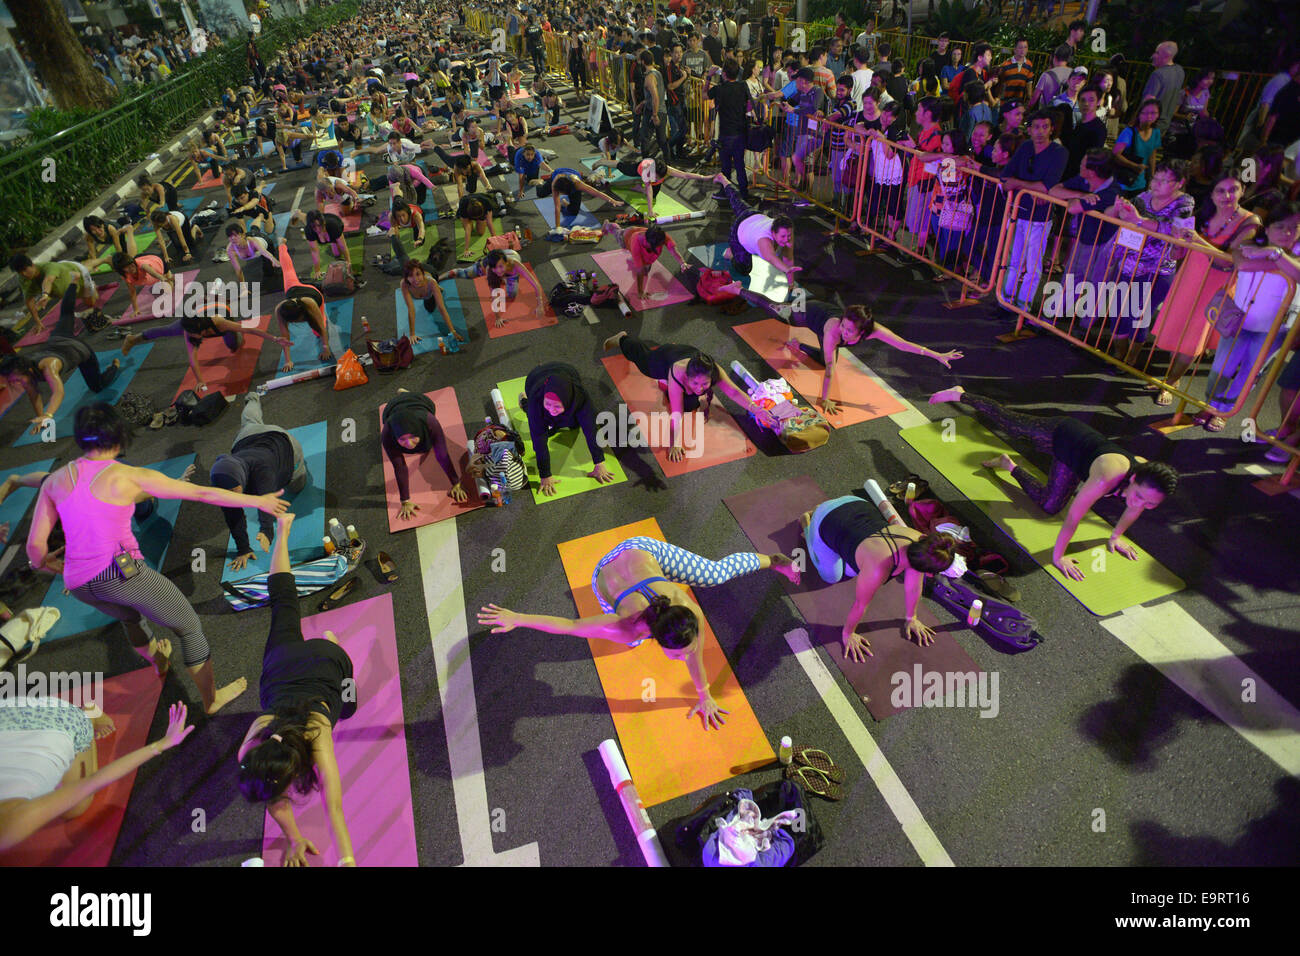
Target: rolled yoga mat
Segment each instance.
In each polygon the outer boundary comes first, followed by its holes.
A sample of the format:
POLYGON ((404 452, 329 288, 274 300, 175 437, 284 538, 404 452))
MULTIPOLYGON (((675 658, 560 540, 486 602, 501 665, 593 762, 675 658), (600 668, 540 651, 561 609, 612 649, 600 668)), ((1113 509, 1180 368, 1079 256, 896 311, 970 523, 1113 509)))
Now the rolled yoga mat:
MULTIPOLYGON (((925 672, 979 673, 979 669, 953 637, 953 632, 966 629, 964 621, 939 626, 925 598, 918 603, 917 618, 935 630, 934 644, 924 648, 903 638, 905 595, 901 577, 884 583, 876 592, 856 633, 868 638, 873 655, 861 664, 844 658, 841 634, 855 597, 856 578, 830 585, 824 584, 809 559, 799 587, 784 582, 797 609, 808 622, 811 642, 822 647, 841 670, 874 719, 881 720, 907 707, 894 705, 892 677, 897 673, 911 674, 917 665, 925 672)), ((808 549, 800 527, 800 516, 835 496, 826 494, 812 477, 802 476, 723 499, 757 552, 793 554, 797 548, 807 555, 808 549)))
MULTIPOLYGON (((713 786, 753 767, 775 759, 774 752, 707 620, 699 621, 705 669, 713 698, 727 712, 722 728, 704 730, 700 716, 684 719, 699 697, 683 663, 668 659, 653 638, 633 649, 604 639, 588 641, 629 771, 645 806, 652 806, 713 786), (655 694, 646 695, 646 686, 654 686, 655 694)), ((656 521, 652 518, 557 545, 579 617, 599 616, 603 613, 591 588, 592 574, 601 557, 627 538, 640 535, 665 540, 656 521)))
POLYGON ((898 434, 918 452, 1087 609, 1097 616, 1105 616, 1178 592, 1186 583, 1139 548, 1136 562, 1105 550, 1113 526, 1092 511, 1081 521, 1066 556, 1076 558, 1086 577, 1083 581, 1068 580, 1052 565, 1052 553, 1066 511, 1054 516, 1045 515, 1003 471, 983 468, 980 462, 1004 453, 1024 457, 967 414, 950 419, 955 425, 955 433, 940 422, 904 429, 898 434))

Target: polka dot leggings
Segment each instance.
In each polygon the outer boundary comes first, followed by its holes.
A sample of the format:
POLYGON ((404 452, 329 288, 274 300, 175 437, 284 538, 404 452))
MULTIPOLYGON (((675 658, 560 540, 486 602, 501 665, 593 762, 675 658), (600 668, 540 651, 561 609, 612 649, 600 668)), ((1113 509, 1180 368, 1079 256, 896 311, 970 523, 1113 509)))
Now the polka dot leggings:
POLYGON ((593 573, 592 588, 605 613, 614 613, 614 609, 601 595, 597 585, 598 576, 606 565, 628 550, 642 550, 656 558, 667 578, 673 582, 695 587, 717 586, 737 577, 761 570, 760 557, 757 553, 734 553, 717 561, 713 561, 681 548, 653 538, 638 536, 623 541, 601 559, 593 573))

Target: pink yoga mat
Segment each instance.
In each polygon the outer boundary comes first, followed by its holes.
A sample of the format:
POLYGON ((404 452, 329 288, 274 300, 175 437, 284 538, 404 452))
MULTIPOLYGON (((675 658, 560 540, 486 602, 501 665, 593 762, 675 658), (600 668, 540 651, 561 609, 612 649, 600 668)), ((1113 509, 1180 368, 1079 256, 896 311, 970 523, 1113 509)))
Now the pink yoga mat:
MULTIPOLYGON (((91 806, 83 815, 70 821, 58 821, 47 826, 13 849, 0 855, 0 866, 33 866, 104 867, 108 865, 122 822, 136 775, 135 770, 96 793, 91 806)), ((105 680, 102 707, 117 725, 114 733, 96 743, 98 765, 102 767, 144 746, 154 717, 163 684, 151 667, 143 667, 105 680)), ((180 747, 155 759, 182 774, 187 763, 184 751, 186 741, 180 747)), ((204 719, 190 711, 190 723, 204 719)))
POLYGON ((324 211, 338 216, 343 220, 345 229, 345 234, 353 234, 359 232, 361 228, 361 215, 360 211, 350 212, 345 211, 341 205, 337 204, 328 204, 324 207, 324 211))
MULTIPOLYGON (((664 475, 671 477, 742 459, 754 455, 756 450, 736 421, 715 397, 709 420, 704 426, 703 434, 694 438, 700 455, 686 458, 679 462, 671 462, 664 447, 650 448, 664 475)), ((630 412, 643 412, 648 415, 669 413, 667 399, 657 382, 642 375, 622 354, 601 359, 630 412)), ((658 429, 652 427, 647 439, 654 443, 658 429)), ((666 424, 663 428, 663 441, 667 441, 666 424)), ((691 449, 683 443, 689 455, 691 449)))
POLYGON ((190 188, 195 189, 207 189, 222 186, 223 182, 222 178, 218 176, 214 177, 209 171, 190 188))
MULTIPOLYGON (((390 592, 302 620, 304 639, 322 638, 327 630, 332 631, 353 661, 358 708, 355 714, 334 727, 334 747, 342 784, 342 806, 357 866, 418 866, 416 842, 392 599, 390 592)), ((320 792, 293 798, 294 814, 302 835, 314 844, 320 855, 308 858, 311 866, 335 866, 339 856, 320 792)), ((268 813, 265 817, 262 856, 267 867, 280 866, 288 847, 279 827, 268 813)))
MULTIPOLYGON (((16 343, 16 347, 20 348, 46 341, 57 323, 60 305, 56 303, 41 319, 41 325, 26 334, 21 340, 16 343)), ((101 310, 118 288, 120 283, 113 282, 108 284, 96 286, 98 294, 96 304, 101 310)), ((82 327, 80 321, 74 321, 74 329, 79 331, 82 327)))
POLYGON ((646 280, 646 300, 641 300, 635 295, 636 284, 629 265, 629 254, 621 249, 617 249, 593 254, 591 258, 620 289, 632 307, 637 311, 668 306, 692 301, 695 297, 666 269, 661 260, 655 262, 646 280), (664 298, 653 298, 661 294, 664 298))
MULTIPOLYGON (((936 631, 934 644, 924 648, 902 638, 905 598, 901 577, 885 583, 875 594, 856 632, 868 639, 874 656, 859 664, 843 657, 842 628, 855 599, 855 578, 829 586, 823 582, 810 561, 798 587, 785 583, 798 610, 807 621, 813 646, 821 645, 843 673, 874 719, 881 720, 907 707, 895 707, 890 698, 894 688, 891 675, 901 672, 912 674, 916 664, 926 672, 980 672, 978 668, 954 638, 954 632, 967 630, 965 622, 953 622, 945 611, 940 627, 925 598, 918 603, 918 618, 936 631)), ((800 515, 845 492, 826 495, 812 477, 802 476, 723 499, 754 547, 760 552, 794 554, 796 548, 808 551, 800 527, 800 515)))
MULTIPOLYGON (((500 328, 496 327, 497 314, 492 311, 493 292, 488 285, 486 277, 478 277, 474 279, 475 290, 485 319, 488 335, 494 338, 559 324, 558 318, 548 303, 544 303, 544 310, 541 318, 536 317, 537 294, 527 280, 521 278, 517 298, 512 302, 506 302, 505 316, 506 324, 500 328)), ((530 266, 524 264, 523 268, 536 280, 536 274, 530 266)))
MULTIPOLYGON (((152 290, 154 283, 139 289, 137 296, 139 309, 135 312, 129 307, 119 319, 114 320, 113 324, 120 326, 166 317, 170 312, 163 316, 155 316, 152 312, 152 306, 155 300, 152 290)), ((200 270, 196 268, 187 271, 176 277, 176 283, 184 297, 186 287, 197 278, 200 270)))
MULTIPOLYGON (((456 503, 448 496, 449 486, 447 478, 431 452, 421 466, 419 456, 407 456, 411 498, 420 508, 412 518, 404 520, 398 517, 401 505, 393 470, 386 454, 380 448, 379 452, 383 468, 390 532, 408 530, 484 507, 475 490, 467 489, 469 497, 465 503, 456 503)), ((454 389, 449 386, 425 394, 436 406, 438 420, 444 431, 449 455, 458 475, 463 475, 468 460, 466 431, 454 389)), ((381 422, 387 402, 378 409, 381 422)))

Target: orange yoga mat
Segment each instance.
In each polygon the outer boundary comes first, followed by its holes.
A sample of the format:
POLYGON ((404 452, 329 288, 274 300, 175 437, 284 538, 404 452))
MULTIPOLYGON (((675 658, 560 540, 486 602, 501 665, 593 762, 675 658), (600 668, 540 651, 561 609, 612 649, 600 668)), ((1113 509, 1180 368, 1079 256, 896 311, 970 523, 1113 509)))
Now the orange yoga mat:
POLYGON ((667 426, 668 404, 666 396, 655 381, 641 374, 622 354, 601 359, 630 412, 642 412, 649 415, 649 433, 644 437, 652 443, 651 450, 664 475, 672 477, 755 455, 756 449, 739 425, 715 395, 709 420, 704 426, 702 435, 696 436, 684 427, 683 446, 689 456, 678 462, 670 462, 667 453, 668 431, 667 426), (688 457, 693 453, 689 437, 699 453, 697 457, 688 457))
MULTIPOLYGON (((484 507, 474 489, 467 489, 469 497, 465 503, 456 503, 449 496, 450 485, 445 474, 431 451, 421 464, 420 456, 407 456, 411 500, 420 506, 413 517, 403 520, 398 517, 401 505, 393 469, 382 447, 379 452, 383 468, 390 533, 412 529, 484 507)), ((451 386, 424 393, 435 405, 438 421, 444 431, 449 456, 458 475, 463 475, 468 459, 466 430, 454 390, 451 386)), ((382 418, 387 402, 379 408, 382 429, 382 418)))
POLYGON ((206 172, 190 189, 207 189, 222 186, 224 180, 219 176, 213 176, 210 172, 206 172))
MULTIPOLYGON (((197 349, 196 361, 210 390, 200 394, 200 399, 216 391, 230 397, 248 392, 257 367, 259 357, 266 339, 259 336, 248 334, 249 327, 267 331, 270 321, 270 314, 241 323, 245 331, 242 346, 232 355, 221 335, 204 339, 197 349)), ((188 389, 196 389, 197 379, 187 363, 185 376, 177 391, 176 396, 188 389)))
MULTIPOLYGON (((684 664, 667 658, 653 639, 633 649, 600 639, 589 644, 631 776, 646 807, 707 788, 775 759, 774 753, 707 621, 701 621, 700 637, 704 642, 704 663, 714 699, 727 713, 722 729, 705 730, 698 715, 688 720, 685 716, 699 698, 684 664)), ((557 545, 580 618, 603 614, 591 589, 591 576, 599 560, 619 543, 638 534, 664 540, 656 520, 651 518, 557 545)))
MULTIPOLYGON (((784 344, 793 337, 811 346, 818 345, 815 333, 808 329, 789 326, 777 319, 766 319, 757 322, 736 326, 732 329, 753 348, 777 374, 781 376, 811 407, 820 398, 824 368, 806 356, 794 357, 784 350, 784 344)), ((836 415, 825 417, 833 427, 846 427, 901 412, 905 408, 874 379, 845 361, 841 354, 829 397, 840 405, 836 415)), ((762 376, 761 370, 749 369, 757 378, 762 376)))
MULTIPOLYGON (((496 328, 496 314, 492 309, 492 290, 488 285, 486 277, 478 277, 473 280, 476 294, 483 312, 489 336, 495 338, 559 324, 558 318, 548 302, 544 303, 544 310, 541 318, 536 317, 537 294, 526 279, 520 278, 518 294, 514 301, 506 303, 505 315, 507 322, 502 328, 496 328)), ((537 276, 529 265, 523 265, 536 282, 537 276)), ((538 281, 539 287, 546 289, 538 281)))
MULTIPOLYGON (((69 821, 59 820, 43 828, 15 848, 0 855, 0 866, 30 866, 107 867, 116 843, 136 776, 134 770, 96 793, 90 807, 84 814, 69 821)), ((101 768, 145 745, 163 685, 151 667, 142 667, 104 680, 102 709, 116 724, 114 733, 96 742, 98 764, 101 768)), ((178 770, 188 762, 183 748, 195 746, 192 740, 186 740, 176 751, 156 759, 178 770)), ((188 722, 203 721, 202 715, 191 708, 188 722)))

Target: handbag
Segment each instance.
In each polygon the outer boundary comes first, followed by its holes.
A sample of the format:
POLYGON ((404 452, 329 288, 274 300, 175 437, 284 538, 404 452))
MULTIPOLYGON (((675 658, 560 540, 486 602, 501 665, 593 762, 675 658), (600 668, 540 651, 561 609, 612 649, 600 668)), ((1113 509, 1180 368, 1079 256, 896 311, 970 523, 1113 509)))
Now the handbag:
POLYGON ((1205 309, 1205 316, 1211 326, 1224 338, 1232 338, 1241 331, 1247 313, 1237 305, 1226 287, 1215 292, 1205 309))
POLYGON ((409 337, 403 336, 396 339, 390 339, 380 342, 369 339, 365 342, 374 367, 379 372, 390 372, 407 368, 411 365, 414 357, 413 350, 409 337))
MULTIPOLYGON (((1113 172, 1114 180, 1126 188, 1134 186, 1142 170, 1135 170, 1115 164, 1113 172)), ((1130 126, 1128 128, 1132 135, 1132 139, 1122 154, 1123 158, 1133 162, 1140 162, 1140 158, 1136 154, 1135 147, 1137 136, 1136 127, 1130 126)))

